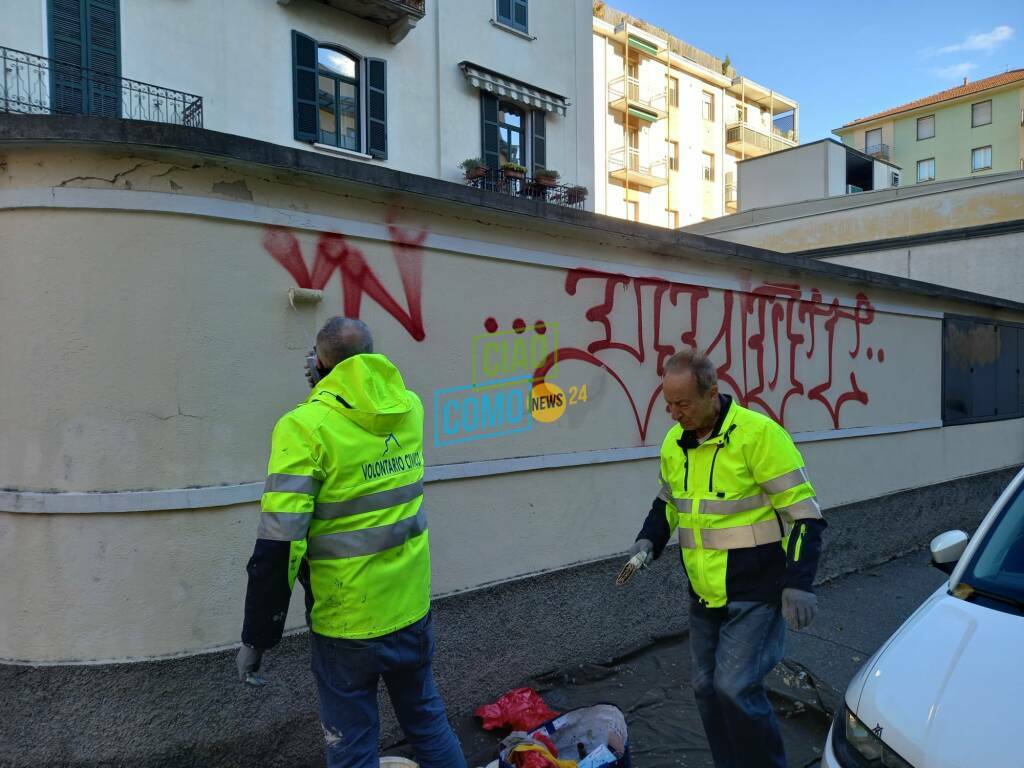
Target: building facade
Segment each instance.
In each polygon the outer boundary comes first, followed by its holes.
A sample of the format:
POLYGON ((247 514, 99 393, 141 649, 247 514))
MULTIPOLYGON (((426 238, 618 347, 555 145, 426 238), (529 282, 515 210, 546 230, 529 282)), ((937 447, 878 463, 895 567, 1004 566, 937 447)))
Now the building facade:
POLYGON ((965 79, 962 85, 846 124, 832 131, 846 144, 877 158, 894 163, 903 169, 903 184, 926 183, 1024 169, 1024 69, 1017 69, 970 83, 965 79))
MULTIPOLYGON (((593 140, 590 55, 591 6, 589 0, 550 3, 522 0, 280 0, 254 3, 248 0, 185 4, 171 0, 125 3, 113 0, 7 0, 0 32, 0 60, 8 76, 0 82, 0 112, 93 114, 189 125, 446 180, 463 179, 462 160, 486 157, 494 167, 505 160, 525 166, 528 177, 543 168, 559 170, 563 184, 593 188, 593 140)), ((554 192, 532 189, 525 180, 490 178, 475 182, 502 191, 565 203, 554 192)))
POLYGON ((799 130, 798 103, 740 75, 725 63, 644 22, 597 3, 593 23, 595 211, 672 229, 736 211, 736 162, 798 145, 799 130))
POLYGON ((824 139, 797 147, 739 161, 737 165, 737 212, 797 202, 879 190, 900 186, 900 169, 893 164, 868 155, 833 139, 824 139))

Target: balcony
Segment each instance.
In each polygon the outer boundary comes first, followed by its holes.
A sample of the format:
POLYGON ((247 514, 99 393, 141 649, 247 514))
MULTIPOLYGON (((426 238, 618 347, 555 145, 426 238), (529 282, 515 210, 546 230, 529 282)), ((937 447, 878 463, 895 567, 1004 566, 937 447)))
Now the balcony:
POLYGON ((0 112, 27 114, 75 114, 114 117, 198 127, 203 126, 203 101, 202 97, 108 74, 93 71, 21 51, 0 47, 0 112))
POLYGON ((727 183, 725 186, 725 206, 726 210, 732 213, 736 212, 737 208, 737 192, 735 184, 727 183))
POLYGON ((622 76, 611 81, 608 87, 608 96, 609 108, 649 122, 653 122, 665 118, 668 114, 666 94, 662 91, 656 92, 641 89, 639 80, 631 77, 622 76))
POLYGON ((515 197, 524 197, 584 211, 584 204, 587 194, 586 187, 562 185, 530 177, 513 175, 501 170, 487 169, 479 175, 466 178, 467 185, 475 188, 515 197))
MULTIPOLYGON (((425 15, 425 0, 320 0, 329 6, 387 28, 390 42, 396 45, 408 34, 425 15)), ((281 5, 287 5, 293 0, 276 0, 281 5)))
POLYGON ((865 147, 865 154, 880 159, 888 161, 891 157, 890 148, 887 144, 873 144, 865 147))
POLYGON ((652 188, 663 186, 668 183, 667 158, 642 158, 639 150, 635 148, 627 148, 621 147, 609 153, 608 164, 609 174, 612 179, 631 185, 636 185, 652 188))
POLYGON ((769 132, 760 126, 756 127, 741 121, 732 123, 727 126, 726 141, 726 148, 745 157, 754 157, 797 146, 797 142, 791 131, 784 135, 780 130, 774 128, 769 132))

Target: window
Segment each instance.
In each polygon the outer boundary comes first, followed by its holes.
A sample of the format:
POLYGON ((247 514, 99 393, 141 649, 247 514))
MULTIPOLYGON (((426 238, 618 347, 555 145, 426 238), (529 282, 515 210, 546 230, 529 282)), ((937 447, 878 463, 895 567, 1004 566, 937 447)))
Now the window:
POLYGON ((294 138, 298 141, 324 144, 382 159, 387 159, 387 74, 386 61, 372 58, 361 58, 336 46, 321 43, 297 31, 292 31, 294 138))
POLYGON ((122 111, 119 0, 49 0, 49 54, 54 64, 50 69, 50 108, 55 113, 120 117, 122 111))
POLYGON ((972 172, 990 169, 992 168, 992 146, 979 147, 972 150, 972 172))
POLYGON ((524 123, 523 110, 511 103, 501 101, 498 109, 499 163, 510 162, 525 165, 524 130, 524 123))
POLYGON ((678 229, 680 225, 680 215, 678 210, 672 210, 667 210, 668 217, 668 227, 674 229, 678 229))
POLYGON ((359 107, 359 64, 358 60, 344 52, 320 46, 317 53, 318 67, 318 83, 317 102, 319 111, 318 130, 319 143, 335 146, 357 152, 361 150, 359 107))
POLYGON ((917 161, 917 182, 921 182, 930 181, 935 179, 935 158, 930 158, 928 159, 917 161))
POLYGON ((528 34, 528 0, 497 0, 497 4, 496 19, 498 23, 509 27, 525 34, 528 34))
POLYGON ((626 207, 627 217, 628 221, 639 222, 639 205, 638 201, 626 201, 626 207))
POLYGON ((876 129, 870 130, 865 133, 865 152, 868 153, 876 152, 880 149, 882 142, 882 131, 881 127, 876 129))
POLYGON ((935 137, 935 115, 925 116, 917 119, 917 140, 923 140, 935 137))
POLYGON ((703 90, 702 95, 702 116, 704 120, 713 122, 715 113, 714 102, 714 94, 703 90))
POLYGON ((1024 416, 1024 327, 985 319, 948 316, 943 320, 943 424, 963 423, 1024 416))
POLYGON ((669 76, 669 88, 668 93, 669 105, 672 107, 679 107, 679 83, 678 78, 669 76))
POLYGON ((973 104, 971 108, 971 127, 976 127, 992 123, 992 102, 990 100, 973 104))
POLYGON ((679 171, 679 143, 676 141, 669 141, 669 169, 673 171, 679 171))
POLYGON ((705 181, 714 181, 714 155, 704 152, 706 153, 702 153, 702 176, 705 181))

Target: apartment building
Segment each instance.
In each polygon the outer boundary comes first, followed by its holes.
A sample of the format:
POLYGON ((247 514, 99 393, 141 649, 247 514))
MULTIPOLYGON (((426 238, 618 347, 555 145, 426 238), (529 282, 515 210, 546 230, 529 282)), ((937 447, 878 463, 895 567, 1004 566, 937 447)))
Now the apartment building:
POLYGON ((614 216, 674 228, 736 212, 736 162, 798 145, 799 107, 795 101, 740 75, 724 62, 636 18, 596 2, 593 21, 595 211, 614 216))
POLYGON ((131 3, 118 0, 5 0, 0 35, 0 112, 87 114, 192 126, 451 181, 463 181, 462 160, 482 157, 496 174, 502 161, 524 166, 527 179, 507 180, 497 177, 472 182, 497 191, 565 202, 559 191, 536 190, 528 180, 541 169, 558 169, 563 185, 593 188, 590 33, 591 0, 552 3, 524 0, 221 0, 215 3, 184 3, 174 0, 131 3))
POLYGON ((1024 169, 1024 69, 1016 69, 972 82, 965 79, 961 85, 852 121, 833 131, 846 144, 874 157, 894 163, 903 169, 903 184, 924 183, 1024 169))

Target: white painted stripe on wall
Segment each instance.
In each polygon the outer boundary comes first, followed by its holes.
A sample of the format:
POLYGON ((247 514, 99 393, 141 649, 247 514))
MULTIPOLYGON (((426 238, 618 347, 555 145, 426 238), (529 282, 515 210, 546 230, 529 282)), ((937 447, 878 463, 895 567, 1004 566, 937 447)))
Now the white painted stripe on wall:
MULTIPOLYGON (((152 191, 54 187, 0 191, 0 210, 43 208, 52 209, 119 210, 154 213, 168 213, 220 219, 319 232, 339 232, 351 237, 389 242, 387 225, 235 201, 152 191)), ((553 252, 487 242, 454 236, 431 233, 427 241, 428 247, 461 255, 469 255, 506 261, 567 269, 586 268, 620 273, 632 277, 658 277, 669 281, 723 290, 744 290, 746 286, 737 278, 701 275, 642 267, 632 264, 588 260, 553 252)), ((943 318, 943 312, 897 304, 871 301, 876 312, 930 318, 943 318)), ((856 303, 841 297, 838 306, 855 309, 856 303)), ((786 269, 766 263, 765 269, 786 269)))
MULTIPOLYGON (((255 502, 261 497, 264 481, 232 485, 148 491, 88 492, 40 492, 0 491, 0 512, 56 514, 82 514, 171 511, 220 507, 255 502)), ((544 455, 431 466, 425 468, 425 479, 428 483, 494 476, 522 472, 651 459, 658 457, 660 445, 646 446, 544 455)), ((942 428, 940 419, 917 422, 877 427, 860 427, 793 434, 797 444, 942 428)))

